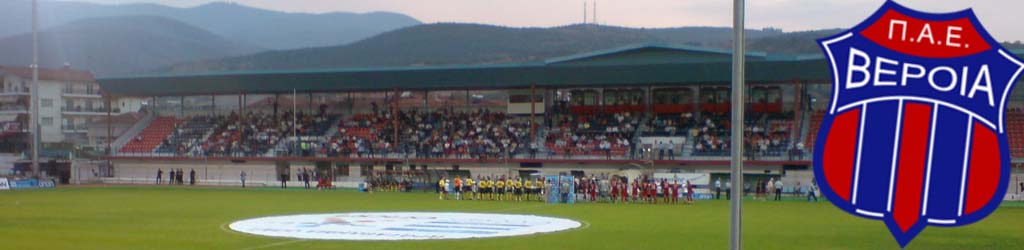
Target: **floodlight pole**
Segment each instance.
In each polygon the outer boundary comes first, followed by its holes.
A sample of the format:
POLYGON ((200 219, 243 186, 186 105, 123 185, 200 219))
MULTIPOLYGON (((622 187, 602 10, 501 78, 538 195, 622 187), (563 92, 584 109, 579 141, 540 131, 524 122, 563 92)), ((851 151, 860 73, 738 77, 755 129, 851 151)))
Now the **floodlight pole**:
POLYGON ((731 106, 732 112, 731 149, 731 179, 733 191, 730 198, 731 205, 730 236, 730 249, 735 250, 742 249, 742 214, 743 180, 743 134, 744 104, 745 49, 744 45, 745 39, 745 31, 744 22, 745 14, 744 10, 745 0, 734 0, 733 48, 732 85, 732 95, 731 106))
POLYGON ((32 143, 31 170, 33 175, 38 176, 40 172, 39 163, 39 153, 40 133, 41 129, 39 127, 39 103, 38 70, 39 66, 38 57, 38 0, 33 0, 32 5, 32 27, 33 49, 33 62, 31 66, 32 70, 31 103, 31 115, 30 127, 32 139, 32 143))

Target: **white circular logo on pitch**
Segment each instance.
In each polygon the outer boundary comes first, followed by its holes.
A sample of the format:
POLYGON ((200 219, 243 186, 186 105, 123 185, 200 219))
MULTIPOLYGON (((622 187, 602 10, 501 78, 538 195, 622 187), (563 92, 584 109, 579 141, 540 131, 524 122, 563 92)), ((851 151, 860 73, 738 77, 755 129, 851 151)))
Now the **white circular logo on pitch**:
POLYGON ((477 238, 515 236, 559 231, 581 227, 581 223, 566 219, 526 215, 468 213, 443 213, 407 212, 385 213, 373 213, 308 214, 266 217, 243 220, 232 223, 229 227, 233 230, 246 233, 267 236, 309 239, 344 240, 416 240, 477 238))

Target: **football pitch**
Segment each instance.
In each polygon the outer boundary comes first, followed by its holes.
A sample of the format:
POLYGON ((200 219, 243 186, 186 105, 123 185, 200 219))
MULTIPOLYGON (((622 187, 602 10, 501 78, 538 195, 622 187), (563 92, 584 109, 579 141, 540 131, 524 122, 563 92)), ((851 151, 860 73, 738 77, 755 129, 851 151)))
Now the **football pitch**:
MULTIPOLYGON (((537 202, 461 201, 441 201, 434 193, 362 193, 351 190, 314 191, 297 189, 115 186, 109 187, 83 187, 65 186, 57 189, 25 191, 0 191, 0 249, 372 249, 451 250, 544 249, 728 249, 729 202, 725 201, 698 201, 695 205, 601 204, 549 204, 537 202), (277 215, 377 211, 442 212, 471 212, 539 215, 571 219, 583 223, 582 227, 559 232, 513 237, 456 240, 390 241, 352 241, 310 240, 266 237, 239 233, 228 228, 229 223, 244 219, 277 215)), ((809 203, 794 197, 782 202, 745 200, 744 205, 744 249, 899 249, 882 222, 863 219, 844 213, 826 202, 809 203)), ((1004 202, 1002 206, 985 220, 968 226, 952 228, 928 227, 906 249, 1024 249, 1024 203, 1004 202)))

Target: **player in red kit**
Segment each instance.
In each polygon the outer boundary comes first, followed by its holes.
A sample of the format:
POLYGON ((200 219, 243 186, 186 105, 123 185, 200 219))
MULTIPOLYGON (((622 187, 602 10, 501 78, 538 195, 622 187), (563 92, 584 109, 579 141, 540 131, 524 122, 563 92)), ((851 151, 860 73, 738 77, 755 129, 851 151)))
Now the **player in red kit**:
POLYGON ((669 203, 670 201, 670 188, 671 188, 666 179, 662 179, 661 184, 662 192, 663 196, 663 200, 665 203, 669 203))
POLYGON ((673 204, 678 204, 678 200, 679 190, 680 186, 677 180, 671 185, 671 200, 673 204))
POLYGON ((592 178, 589 186, 590 190, 589 189, 590 195, 590 201, 595 203, 598 192, 598 183, 596 179, 594 178, 592 178))
POLYGON ((689 204, 693 204, 693 187, 689 180, 687 180, 685 186, 686 184, 687 194, 687 198, 686 202, 689 204))
POLYGON ((653 204, 657 204, 657 189, 656 182, 652 180, 650 180, 647 185, 647 193, 649 201, 653 204))
POLYGON ((625 183, 627 182, 622 182, 620 185, 621 198, 623 203, 626 203, 628 200, 628 185, 625 183))
POLYGON ((632 183, 632 199, 634 203, 637 202, 638 196, 639 196, 640 188, 638 182, 638 180, 634 180, 632 183))
POLYGON ((615 200, 618 199, 618 181, 613 180, 612 182, 611 180, 611 203, 615 203, 615 200))

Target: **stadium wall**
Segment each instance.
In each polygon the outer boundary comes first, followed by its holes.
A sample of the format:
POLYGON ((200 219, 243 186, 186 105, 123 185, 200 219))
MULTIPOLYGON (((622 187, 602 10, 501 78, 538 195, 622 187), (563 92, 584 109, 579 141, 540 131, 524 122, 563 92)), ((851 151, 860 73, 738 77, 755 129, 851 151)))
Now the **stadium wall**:
MULTIPOLYGON (((240 186, 240 171, 247 171, 247 186, 280 186, 278 164, 287 165, 290 177, 289 186, 302 186, 297 177, 302 168, 316 169, 316 163, 307 161, 289 161, 285 162, 261 161, 200 160, 177 160, 112 160, 112 177, 101 178, 102 183, 115 184, 155 184, 157 170, 161 168, 164 172, 163 180, 165 184, 170 169, 182 169, 186 171, 184 182, 188 182, 188 171, 194 168, 197 173, 197 185, 212 186, 240 186)), ((480 176, 518 176, 521 171, 533 171, 542 175, 555 175, 580 171, 587 175, 623 175, 633 178, 637 173, 649 175, 655 173, 693 173, 728 174, 730 166, 712 165, 699 165, 657 164, 653 165, 625 164, 546 163, 539 167, 531 167, 513 163, 463 163, 457 164, 447 163, 409 164, 391 163, 394 169, 409 170, 411 166, 421 171, 424 166, 429 170, 454 170, 469 171, 473 178, 480 176)), ((364 181, 363 168, 371 166, 374 171, 386 170, 388 163, 349 163, 348 176, 339 176, 335 178, 334 186, 354 188, 364 181)), ((808 170, 790 170, 781 178, 786 186, 793 187, 798 183, 805 184, 811 181, 813 174, 808 170)), ((745 174, 782 174, 783 166, 755 165, 745 167, 745 174)), ((699 185, 708 185, 712 183, 695 183, 699 185)))

